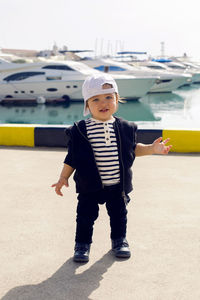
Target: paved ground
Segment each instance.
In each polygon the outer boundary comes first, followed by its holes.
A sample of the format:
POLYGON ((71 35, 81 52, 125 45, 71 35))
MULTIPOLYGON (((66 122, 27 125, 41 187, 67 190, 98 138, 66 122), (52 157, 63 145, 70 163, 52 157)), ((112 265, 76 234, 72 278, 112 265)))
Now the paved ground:
POLYGON ((62 162, 65 156, 65 151, 58 149, 44 149, 12 148, 0 147, 0 162, 1 170, 0 174, 1 190, 0 213, 0 300, 84 300, 88 299, 97 300, 103 299, 116 300, 195 300, 200 299, 200 265, 200 188, 199 177, 200 155, 178 155, 139 157, 134 164, 134 181, 135 189, 132 201, 129 205, 128 239, 132 250, 132 259, 122 261, 115 259, 110 252, 109 227, 108 219, 104 206, 100 209, 100 216, 95 225, 94 240, 91 250, 90 262, 84 265, 76 264, 72 261, 74 242, 76 198, 73 179, 69 189, 64 191, 64 198, 58 197, 49 186, 56 181, 62 167, 62 162))

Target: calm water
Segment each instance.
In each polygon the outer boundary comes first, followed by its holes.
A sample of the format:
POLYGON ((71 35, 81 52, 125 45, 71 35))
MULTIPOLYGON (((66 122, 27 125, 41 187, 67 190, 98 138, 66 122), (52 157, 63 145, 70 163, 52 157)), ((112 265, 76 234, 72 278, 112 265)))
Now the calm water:
MULTIPOLYGON (((182 88, 173 93, 153 94, 149 94, 137 101, 128 101, 124 104, 120 104, 119 109, 116 115, 137 123, 139 128, 160 128, 169 129, 171 128, 200 129, 200 85, 192 85, 194 86, 182 88)), ((47 124, 51 125, 60 124, 60 125, 71 124, 76 121, 82 119, 83 102, 77 102, 66 105, 62 104, 34 105, 0 105, 0 123, 35 124, 47 124)))

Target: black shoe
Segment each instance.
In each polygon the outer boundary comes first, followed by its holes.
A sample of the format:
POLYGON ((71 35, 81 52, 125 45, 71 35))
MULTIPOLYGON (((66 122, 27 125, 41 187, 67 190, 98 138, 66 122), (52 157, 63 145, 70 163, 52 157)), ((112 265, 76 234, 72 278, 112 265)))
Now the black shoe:
POLYGON ((76 243, 75 246, 75 250, 73 260, 76 262, 88 262, 89 260, 90 244, 82 243, 76 243))
POLYGON ((121 258, 129 258, 131 255, 130 248, 129 250, 129 245, 126 239, 127 238, 118 238, 120 239, 116 239, 112 240, 112 250, 114 253, 116 257, 121 258))

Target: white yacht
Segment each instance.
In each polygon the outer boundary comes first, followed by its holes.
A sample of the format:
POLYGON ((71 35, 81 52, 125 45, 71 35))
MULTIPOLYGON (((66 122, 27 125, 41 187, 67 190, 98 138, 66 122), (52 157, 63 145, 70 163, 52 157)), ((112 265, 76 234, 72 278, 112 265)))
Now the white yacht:
MULTIPOLYGON (((82 99, 82 85, 86 77, 99 71, 89 67, 80 62, 70 61, 55 62, 48 60, 41 62, 17 64, 19 63, 9 63, 5 61, 0 61, 0 100, 35 100, 39 103, 45 103, 46 100, 65 99, 78 100, 82 99)), ((129 99, 135 99, 143 96, 147 91, 144 87, 143 81, 130 75, 113 75, 118 85, 120 96, 129 99)))
POLYGON ((98 70, 106 72, 110 72, 112 74, 120 74, 133 75, 143 81, 146 85, 145 91, 150 92, 171 92, 175 90, 179 87, 191 81, 191 75, 178 75, 168 71, 164 72, 167 68, 161 64, 159 64, 154 62, 150 62, 146 65, 142 67, 143 66, 137 66, 132 64, 128 64, 123 62, 114 61, 113 59, 108 59, 100 58, 98 59, 83 60, 83 62, 92 67, 98 70))
POLYGON ((138 65, 139 67, 147 72, 151 71, 160 76, 160 83, 158 80, 156 83, 150 90, 150 92, 154 93, 159 92, 170 92, 174 91, 180 87, 186 85, 190 85, 192 82, 192 75, 188 73, 182 73, 174 72, 168 68, 165 64, 153 61, 147 60, 149 61, 145 61, 132 63, 130 64, 134 66, 138 65))
POLYGON ((198 67, 191 63, 187 63, 173 62, 174 61, 166 63, 168 68, 174 71, 175 72, 182 74, 188 73, 192 75, 192 83, 199 83, 200 81, 200 69, 198 67))
POLYGON ((159 80, 159 77, 154 75, 149 74, 149 75, 142 71, 135 69, 129 65, 125 63, 119 62, 117 62, 111 59, 99 58, 97 59, 85 59, 81 61, 85 63, 85 64, 97 70, 102 72, 106 72, 110 73, 113 77, 120 75, 132 76, 136 79, 134 80, 132 88, 134 92, 134 96, 135 98, 139 98, 145 96, 150 90, 157 80, 159 80))

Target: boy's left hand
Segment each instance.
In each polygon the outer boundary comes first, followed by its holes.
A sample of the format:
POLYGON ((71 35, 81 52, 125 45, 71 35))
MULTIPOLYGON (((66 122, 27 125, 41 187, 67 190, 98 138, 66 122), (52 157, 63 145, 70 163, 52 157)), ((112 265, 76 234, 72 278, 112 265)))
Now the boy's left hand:
POLYGON ((168 154, 168 153, 172 147, 172 145, 167 146, 165 145, 169 142, 170 138, 168 138, 163 141, 162 142, 162 137, 160 137, 154 141, 152 145, 153 151, 156 154, 168 154))

